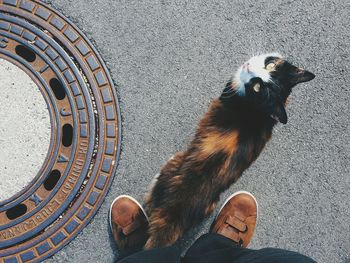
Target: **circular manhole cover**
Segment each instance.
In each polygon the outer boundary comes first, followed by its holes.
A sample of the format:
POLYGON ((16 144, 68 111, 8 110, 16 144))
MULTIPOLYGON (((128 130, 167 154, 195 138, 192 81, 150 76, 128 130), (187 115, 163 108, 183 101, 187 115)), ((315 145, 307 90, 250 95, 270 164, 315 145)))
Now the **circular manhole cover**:
MULTIPOLYGON (((38 173, 30 176, 31 180, 24 188, 12 195, 0 200, 0 262, 37 262, 54 254, 71 240, 84 228, 100 206, 112 181, 115 171, 120 148, 120 120, 116 94, 111 79, 101 58, 82 32, 62 15, 48 6, 38 1, 24 0, 1 0, 0 5, 0 58, 8 61, 27 74, 40 90, 46 103, 51 124, 51 138, 49 147, 38 173)), ((22 166, 22 161, 18 160, 17 165, 22 166)), ((25 149, 30 153, 32 149, 25 149)))

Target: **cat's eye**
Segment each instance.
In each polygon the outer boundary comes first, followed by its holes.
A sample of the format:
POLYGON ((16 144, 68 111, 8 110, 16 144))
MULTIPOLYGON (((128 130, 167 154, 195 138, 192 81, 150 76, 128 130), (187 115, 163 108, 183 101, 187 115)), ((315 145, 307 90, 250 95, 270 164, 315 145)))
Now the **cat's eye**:
POLYGON ((260 89, 261 87, 259 83, 258 83, 253 86, 253 90, 256 92, 260 92, 260 89))
POLYGON ((266 70, 270 71, 274 70, 274 69, 276 65, 275 63, 271 63, 267 64, 265 68, 266 68, 266 70))

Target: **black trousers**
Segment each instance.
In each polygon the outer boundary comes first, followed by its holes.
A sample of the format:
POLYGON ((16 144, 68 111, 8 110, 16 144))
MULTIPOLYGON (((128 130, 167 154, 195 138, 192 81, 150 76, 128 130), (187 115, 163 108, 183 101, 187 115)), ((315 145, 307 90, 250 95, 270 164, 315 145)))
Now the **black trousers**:
POLYGON ((221 235, 209 233, 202 236, 191 246, 183 258, 181 258, 179 249, 173 246, 164 248, 140 251, 128 256, 125 256, 117 261, 119 263, 179 263, 242 263, 248 262, 259 263, 309 263, 316 262, 310 258, 295 252, 280 249, 270 248, 266 248, 258 250, 253 250, 239 247, 231 240, 221 235))

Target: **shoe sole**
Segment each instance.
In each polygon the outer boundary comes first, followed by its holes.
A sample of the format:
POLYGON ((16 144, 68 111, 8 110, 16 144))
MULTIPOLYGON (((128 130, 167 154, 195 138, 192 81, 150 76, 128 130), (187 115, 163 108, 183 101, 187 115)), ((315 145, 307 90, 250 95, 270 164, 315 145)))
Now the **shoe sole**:
POLYGON ((256 199, 250 192, 246 191, 238 191, 228 197, 225 201, 223 205, 221 207, 215 218, 215 221, 224 207, 233 197, 238 195, 241 194, 246 194, 252 197, 256 205, 257 209, 257 221, 258 219, 258 213, 259 209, 257 200, 256 199))
POLYGON ((134 198, 128 195, 121 195, 114 199, 110 207, 109 212, 109 225, 112 232, 112 217, 111 213, 112 209, 113 206, 116 201, 122 198, 127 198, 129 199, 138 205, 141 210, 149 223, 149 219, 144 209, 140 203, 134 198))

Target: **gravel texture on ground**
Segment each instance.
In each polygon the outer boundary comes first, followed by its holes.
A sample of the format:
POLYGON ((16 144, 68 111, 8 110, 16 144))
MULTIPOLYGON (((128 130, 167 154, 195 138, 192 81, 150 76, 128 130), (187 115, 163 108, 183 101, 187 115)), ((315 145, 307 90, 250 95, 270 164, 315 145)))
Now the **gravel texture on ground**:
MULTIPOLYGON (((340 0, 300 1, 283 0, 207 1, 171 1, 55 0, 47 2, 62 12, 81 28, 93 42, 105 61, 115 82, 120 101, 123 124, 123 134, 121 159, 113 185, 101 209, 90 225, 71 243, 47 262, 113 262, 118 254, 113 243, 108 226, 108 208, 113 199, 119 194, 128 194, 141 199, 150 181, 167 159, 177 151, 184 149, 192 137, 199 119, 207 109, 209 102, 219 95, 227 81, 241 64, 252 55, 269 51, 277 51, 316 74, 315 80, 298 86, 293 92, 288 108, 289 121, 287 125, 278 125, 270 142, 259 158, 237 183, 222 195, 222 202, 230 194, 238 190, 247 190, 255 195, 259 203, 259 222, 250 248, 277 247, 298 251, 312 257, 319 262, 350 262, 350 209, 349 205, 350 171, 349 161, 350 149, 349 104, 350 34, 349 23, 350 2, 340 0)), ((213 215, 183 238, 179 245, 185 249, 200 235, 208 231, 213 215)))

